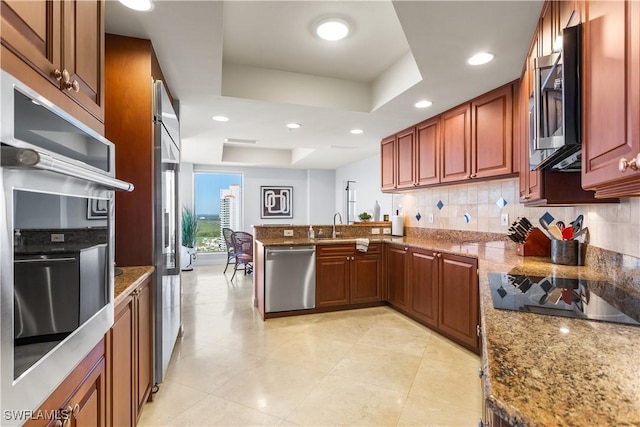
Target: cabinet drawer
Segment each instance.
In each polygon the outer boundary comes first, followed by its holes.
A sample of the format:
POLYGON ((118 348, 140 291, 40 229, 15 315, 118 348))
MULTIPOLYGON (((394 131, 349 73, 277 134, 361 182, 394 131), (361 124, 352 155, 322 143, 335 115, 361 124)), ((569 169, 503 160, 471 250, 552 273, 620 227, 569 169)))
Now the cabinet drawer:
POLYGON ((316 245, 316 253, 317 257, 330 256, 342 256, 340 255, 348 256, 352 256, 355 250, 355 245, 350 244, 338 245, 316 245))

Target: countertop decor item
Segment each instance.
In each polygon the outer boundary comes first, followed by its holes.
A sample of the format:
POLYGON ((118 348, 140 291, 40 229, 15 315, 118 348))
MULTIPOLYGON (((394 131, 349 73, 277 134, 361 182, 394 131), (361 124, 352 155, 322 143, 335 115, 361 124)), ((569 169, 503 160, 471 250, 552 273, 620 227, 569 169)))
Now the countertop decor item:
POLYGON ((369 213, 365 211, 358 215, 359 219, 362 221, 368 221, 372 219, 372 217, 369 213))

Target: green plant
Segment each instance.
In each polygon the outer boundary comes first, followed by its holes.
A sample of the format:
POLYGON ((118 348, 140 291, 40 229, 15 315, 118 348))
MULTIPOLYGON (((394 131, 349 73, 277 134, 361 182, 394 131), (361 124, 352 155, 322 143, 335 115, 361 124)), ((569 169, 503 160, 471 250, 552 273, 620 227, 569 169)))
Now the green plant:
POLYGON ((369 220, 373 217, 370 214, 365 211, 357 216, 363 221, 369 220))
POLYGON ((196 235, 198 228, 197 221, 194 210, 183 206, 182 219, 182 245, 191 248, 195 246, 196 235))

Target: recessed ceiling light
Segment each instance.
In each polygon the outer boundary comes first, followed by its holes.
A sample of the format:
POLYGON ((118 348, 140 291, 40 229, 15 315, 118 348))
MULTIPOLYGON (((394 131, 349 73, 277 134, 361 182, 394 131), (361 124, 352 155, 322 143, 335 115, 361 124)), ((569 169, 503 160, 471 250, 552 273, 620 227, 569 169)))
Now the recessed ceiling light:
POLYGON ((286 126, 287 128, 292 129, 299 129, 302 125, 298 123, 288 123, 286 126))
POLYGON ((123 5, 131 9, 138 11, 149 11, 153 8, 153 4, 151 0, 119 0, 123 5))
POLYGON ((349 33, 349 27, 348 23, 344 20, 339 18, 327 18, 318 22, 316 26, 316 34, 321 38, 328 41, 337 41, 345 38, 349 33))
POLYGON ((485 52, 481 52, 474 55, 467 60, 468 65, 482 65, 487 63, 494 59, 495 55, 491 53, 485 52))
POLYGON ((221 122, 225 122, 229 121, 229 118, 225 116, 214 116, 211 118, 215 121, 221 122))
POLYGON ((422 100, 420 101, 415 103, 414 106, 417 108, 426 108, 431 106, 432 104, 432 102, 427 100, 422 100))
POLYGON ((353 129, 349 132, 352 134, 358 135, 364 133, 364 130, 357 128, 353 129))

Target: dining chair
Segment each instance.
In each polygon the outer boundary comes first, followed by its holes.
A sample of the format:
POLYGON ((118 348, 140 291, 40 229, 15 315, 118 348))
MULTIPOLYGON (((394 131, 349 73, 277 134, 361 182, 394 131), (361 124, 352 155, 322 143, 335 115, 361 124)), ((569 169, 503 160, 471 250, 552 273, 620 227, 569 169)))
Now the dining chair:
POLYGON ((253 235, 246 232, 237 231, 232 233, 231 237, 233 244, 235 260, 234 271, 231 280, 233 280, 238 269, 244 270, 244 275, 253 273, 253 235), (243 268, 239 268, 239 266, 243 266, 243 268))
POLYGON ((227 250, 227 260, 225 268, 223 273, 226 273, 229 264, 233 262, 235 263, 234 245, 231 237, 233 233, 233 230, 229 228, 222 228, 222 232, 227 250))

